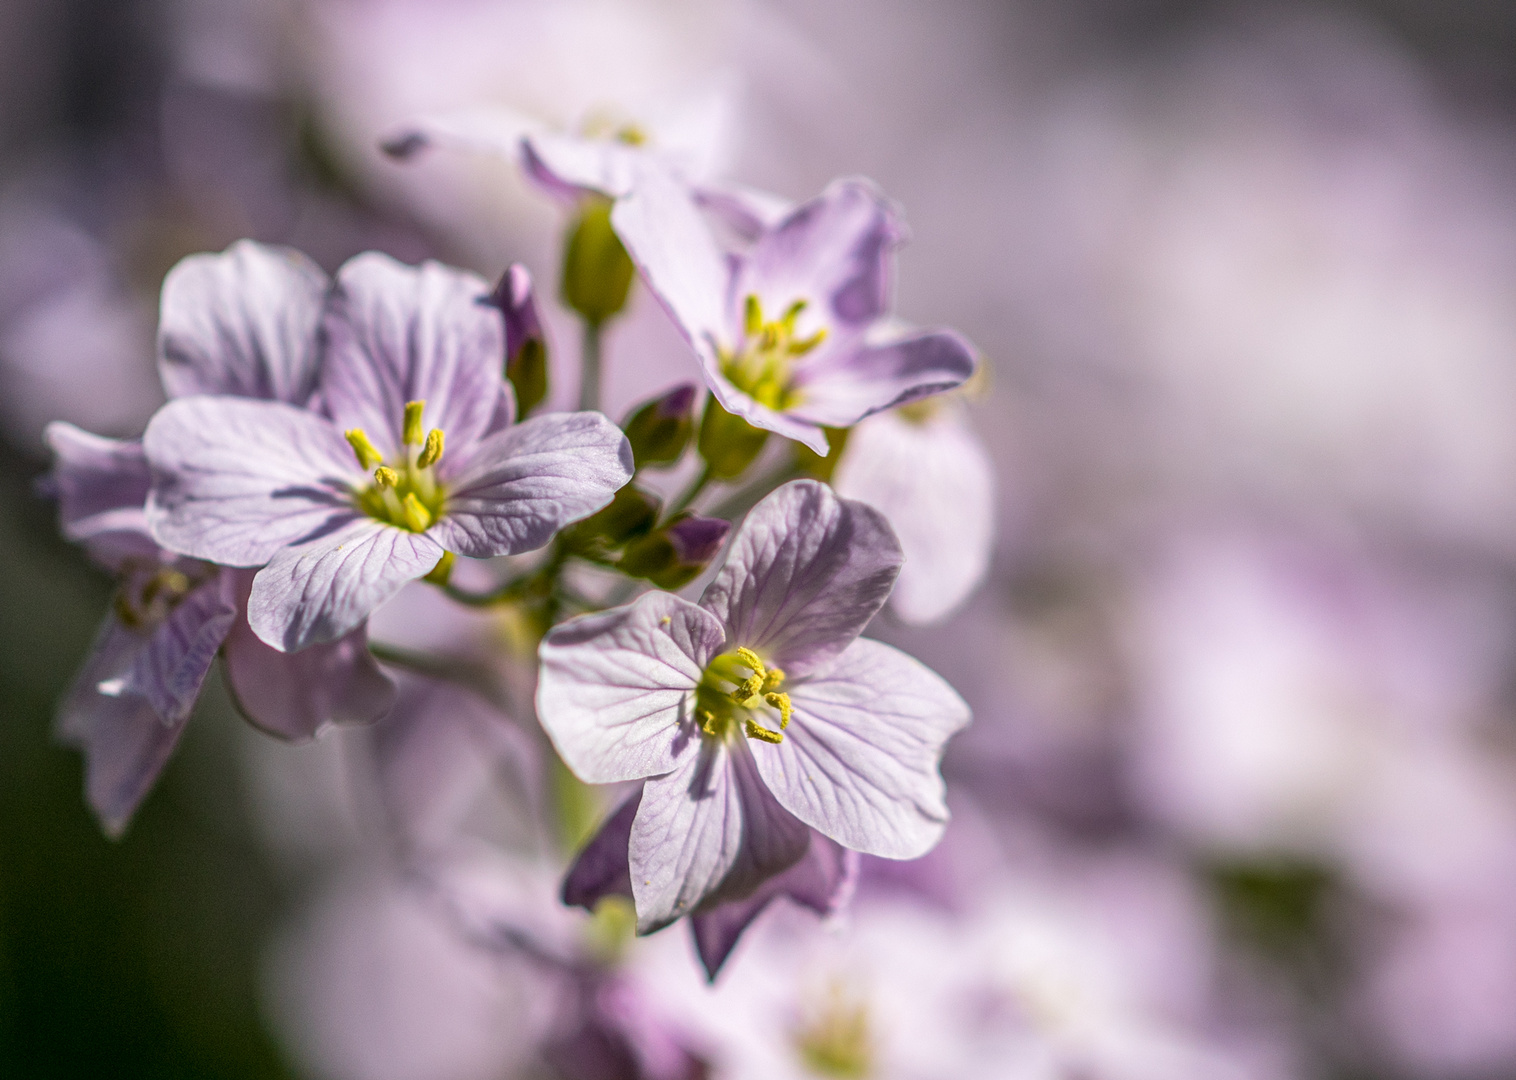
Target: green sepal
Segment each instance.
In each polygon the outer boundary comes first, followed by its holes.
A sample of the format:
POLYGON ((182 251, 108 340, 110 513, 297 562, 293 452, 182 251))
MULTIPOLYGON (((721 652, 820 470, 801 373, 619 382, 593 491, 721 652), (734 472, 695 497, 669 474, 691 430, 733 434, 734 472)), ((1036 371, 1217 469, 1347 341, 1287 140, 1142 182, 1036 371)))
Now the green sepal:
POLYGON ((610 219, 612 204, 608 199, 597 197, 585 200, 578 216, 570 227, 565 246, 561 292, 565 304, 590 323, 597 326, 622 311, 636 269, 613 229, 610 219))
POLYGON ((718 480, 731 480, 741 475, 760 454, 767 440, 768 432, 754 427, 745 420, 726 411, 712 394, 707 400, 698 437, 698 451, 709 467, 711 478, 718 480))
POLYGON ((533 409, 545 399, 548 391, 548 359, 544 342, 539 338, 532 337, 522 343, 513 357, 508 358, 505 373, 513 388, 516 400, 518 418, 526 418, 533 409))
POLYGON ((655 496, 629 483, 618 491, 610 504, 588 517, 565 528, 559 536, 565 549, 576 556, 594 561, 605 561, 612 553, 630 541, 647 535, 657 522, 661 509, 661 501, 655 496))

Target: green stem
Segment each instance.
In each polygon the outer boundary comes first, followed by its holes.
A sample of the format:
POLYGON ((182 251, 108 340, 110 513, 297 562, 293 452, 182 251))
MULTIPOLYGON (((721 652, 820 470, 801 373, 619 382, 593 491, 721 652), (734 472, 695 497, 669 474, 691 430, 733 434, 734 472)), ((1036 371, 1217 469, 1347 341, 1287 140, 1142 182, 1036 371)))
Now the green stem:
POLYGON ((601 357, 601 327, 599 323, 586 319, 583 323, 583 331, 581 343, 581 379, 579 405, 580 411, 591 411, 600 409, 601 357))
POLYGON ((803 470, 795 463, 789 463, 781 468, 737 490, 708 511, 707 516, 732 520, 745 513, 761 499, 783 483, 803 475, 803 470))
POLYGON ((678 497, 672 505, 666 510, 665 519, 670 518, 688 508, 710 483, 713 478, 711 466, 707 463, 687 490, 678 497))
POLYGON ((527 575, 515 579, 496 589, 486 593, 472 593, 450 584, 441 586, 446 595, 457 602, 474 607, 488 607, 510 602, 520 598, 525 593, 527 584, 533 575, 527 575))

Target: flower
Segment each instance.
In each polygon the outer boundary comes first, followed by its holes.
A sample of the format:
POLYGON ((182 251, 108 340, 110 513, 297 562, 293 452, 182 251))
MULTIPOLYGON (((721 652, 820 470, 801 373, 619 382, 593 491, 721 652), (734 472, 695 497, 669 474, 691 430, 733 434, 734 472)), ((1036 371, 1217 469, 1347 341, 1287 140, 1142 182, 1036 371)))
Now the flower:
POLYGON ((721 252, 689 191, 665 170, 647 166, 612 212, 612 225, 653 291, 659 296, 699 358, 706 381, 724 409, 751 424, 803 443, 822 455, 828 450, 824 427, 847 427, 878 411, 960 385, 974 372, 973 348, 952 330, 900 330, 887 320, 894 250, 903 236, 895 209, 869 181, 842 179, 759 233, 747 254, 721 252))
POLYGON ((431 262, 409 268, 379 253, 366 253, 345 263, 326 302, 321 327, 326 341, 318 382, 320 411, 284 403, 202 395, 170 402, 150 423, 143 442, 155 476, 147 514, 155 537, 166 547, 224 565, 261 568, 250 587, 249 622, 259 638, 281 651, 294 651, 343 636, 403 585, 434 570, 448 552, 478 558, 529 551, 546 543, 561 526, 606 504, 632 474, 632 456, 622 433, 599 413, 545 415, 513 425, 514 401, 500 370, 504 347, 501 314, 484 301, 490 289, 475 276, 431 262))
POLYGON ((550 633, 540 648, 539 718, 568 766, 588 783, 647 779, 630 833, 631 886, 643 934, 688 914, 706 914, 721 902, 751 897, 764 882, 797 863, 808 852, 811 828, 847 848, 895 858, 919 857, 939 839, 948 815, 937 764, 948 736, 968 722, 968 708, 949 685, 919 663, 889 646, 857 636, 887 599, 902 557, 883 517, 866 506, 842 500, 816 481, 795 481, 766 497, 741 525, 726 562, 697 605, 665 593, 647 593, 630 605, 570 620, 550 633))
MULTIPOLYGON (((63 532, 119 578, 116 595, 90 654, 59 710, 59 733, 87 755, 87 798, 108 833, 119 836, 172 754, 213 660, 220 651, 233 701, 253 725, 291 742, 310 739, 328 722, 370 722, 388 711, 395 690, 368 652, 364 627, 296 657, 275 652, 252 634, 245 615, 252 577, 159 547, 148 526, 146 508, 152 475, 140 441, 102 438, 61 422, 46 430, 56 461, 47 483, 59 503, 63 532)), ((165 278, 160 313, 159 370, 167 394, 222 393, 293 402, 310 400, 315 383, 317 323, 324 286, 320 270, 296 253, 243 241, 219 255, 196 255, 182 261, 165 278), (248 300, 259 295, 279 297, 283 303, 246 307, 248 300)))
POLYGON ((907 623, 932 623, 947 616, 974 590, 988 569, 994 533, 994 472, 988 455, 971 428, 962 404, 933 398, 871 417, 850 431, 847 443, 832 479, 839 494, 868 503, 885 514, 900 541, 906 559, 889 603, 896 614, 907 623))

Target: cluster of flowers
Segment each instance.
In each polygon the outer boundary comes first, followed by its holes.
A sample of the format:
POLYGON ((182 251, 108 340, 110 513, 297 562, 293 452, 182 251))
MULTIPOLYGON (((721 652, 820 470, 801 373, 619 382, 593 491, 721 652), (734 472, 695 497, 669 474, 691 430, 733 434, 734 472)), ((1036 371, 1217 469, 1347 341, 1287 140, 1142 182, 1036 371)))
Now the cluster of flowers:
MULTIPOLYGON (((526 138, 518 148, 527 173, 570 207, 561 295, 585 326, 579 411, 548 412, 550 356, 529 272, 512 265, 497 284, 434 262, 409 267, 377 252, 353 257, 331 278, 301 253, 247 241, 179 262, 162 286, 158 363, 167 399, 139 439, 118 442, 57 422, 48 429, 64 532, 118 576, 115 603, 61 715, 61 732, 87 755, 87 798, 109 834, 121 834, 172 753, 217 654, 235 704, 254 726, 291 742, 312 739, 328 725, 458 709, 447 695, 396 693, 411 657, 369 645, 368 616, 417 579, 466 606, 513 611, 537 659, 535 718, 572 775, 589 784, 638 783, 568 868, 562 899, 594 910, 608 896, 628 897, 643 935, 689 915, 698 952, 712 980, 750 920, 781 894, 825 914, 845 904, 861 852, 898 860, 920 857, 940 839, 949 814, 938 766, 947 739, 970 720, 966 704, 943 679, 900 650, 861 636, 908 565, 913 589, 896 603, 904 619, 940 617, 971 590, 987 559, 987 498, 972 507, 977 525, 931 509, 954 494, 955 460, 983 469, 953 404, 937 399, 972 376, 977 357, 958 334, 898 325, 890 314, 892 260, 903 235, 896 208, 865 180, 841 180, 804 205, 694 183, 630 129, 601 138, 526 138), (621 312, 637 275, 680 327, 702 379, 654 396, 618 426, 597 410, 601 328, 621 312), (666 507, 649 473, 683 468, 693 483, 666 507), (885 412, 902 434, 876 431, 846 449, 854 425, 885 412), (537 558, 487 566, 491 587, 471 590, 483 560, 541 551, 537 558), (844 466, 858 501, 833 492, 844 466), (704 577, 698 602, 676 594, 704 577)), ((415 132, 392 149, 411 154, 428 139, 415 132)))

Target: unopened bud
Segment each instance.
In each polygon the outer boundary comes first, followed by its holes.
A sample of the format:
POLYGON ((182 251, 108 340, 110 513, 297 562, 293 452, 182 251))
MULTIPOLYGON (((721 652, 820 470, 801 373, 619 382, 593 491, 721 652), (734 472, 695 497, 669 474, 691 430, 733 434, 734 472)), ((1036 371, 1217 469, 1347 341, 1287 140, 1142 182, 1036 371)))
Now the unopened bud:
POLYGON ((673 464, 682 456, 694 430, 693 408, 697 391, 693 384, 684 384, 636 409, 622 425, 632 448, 636 468, 673 464))
POLYGON ((611 225, 611 201, 603 198, 591 198, 584 202, 582 210, 570 229, 565 248, 562 283, 562 296, 566 304, 591 324, 598 325, 620 312, 624 306, 635 271, 633 264, 611 225))
POLYGON ((546 397, 548 386, 548 354, 545 337, 536 306, 532 280, 527 268, 514 263, 505 273, 487 301, 502 311, 505 324, 505 374, 514 389, 519 417, 525 417, 546 397))
POLYGON ((828 442, 828 452, 824 455, 817 454, 808 447, 799 443, 793 444, 794 461, 796 469, 803 475, 829 483, 845 448, 850 428, 822 428, 828 442))
POLYGON ((741 418, 728 413, 712 395, 707 401, 698 437, 698 451, 707 464, 712 478, 718 480, 729 480, 740 476, 756 458, 765 445, 768 433, 749 424, 741 418))
POLYGON ((565 528, 560 535, 566 549, 583 558, 601 561, 628 542, 646 535, 655 525, 662 506, 657 497, 629 483, 618 491, 610 504, 588 517, 565 528))
POLYGON ((678 589, 699 575, 719 552, 730 530, 730 523, 721 519, 703 517, 687 512, 676 517, 667 525, 628 545, 618 567, 629 576, 645 578, 663 589, 678 589))

